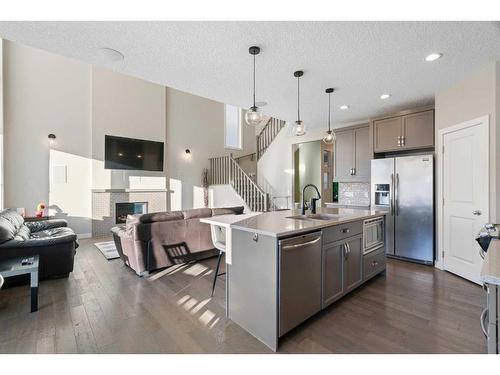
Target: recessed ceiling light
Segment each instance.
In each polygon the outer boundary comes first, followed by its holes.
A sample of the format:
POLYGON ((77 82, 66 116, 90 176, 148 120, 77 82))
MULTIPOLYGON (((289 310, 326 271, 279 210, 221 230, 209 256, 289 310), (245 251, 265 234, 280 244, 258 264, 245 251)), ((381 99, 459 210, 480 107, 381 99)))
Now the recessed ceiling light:
POLYGON ((343 105, 341 106, 340 107, 341 110, 346 110, 350 108, 349 105, 343 105))
POLYGON ((385 93, 386 94, 382 94, 380 97, 380 99, 384 100, 390 98, 391 96, 391 94, 385 93))
POLYGON ((124 56, 121 52, 111 48, 105 47, 98 49, 96 55, 96 59, 98 63, 104 63, 102 64, 113 62, 120 61, 124 60, 124 56))
POLYGON ((427 62, 431 62, 436 60, 442 57, 443 55, 440 53, 431 53, 425 57, 425 61, 427 62))

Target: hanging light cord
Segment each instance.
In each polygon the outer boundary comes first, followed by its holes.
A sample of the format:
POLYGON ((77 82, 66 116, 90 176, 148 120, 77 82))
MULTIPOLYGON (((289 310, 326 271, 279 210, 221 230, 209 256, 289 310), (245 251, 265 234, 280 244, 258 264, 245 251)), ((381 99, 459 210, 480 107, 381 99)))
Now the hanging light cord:
POLYGON ((256 93, 255 95, 256 89, 256 78, 255 80, 256 71, 255 64, 256 66, 255 58, 256 60, 256 56, 254 53, 253 58, 253 107, 256 107, 256 93))
POLYGON ((300 77, 297 77, 298 82, 297 85, 298 89, 297 94, 297 110, 298 116, 297 121, 300 121, 300 77))
POLYGON ((328 96, 329 103, 328 118, 328 131, 331 131, 331 125, 330 127, 331 117, 331 93, 329 93, 328 96))

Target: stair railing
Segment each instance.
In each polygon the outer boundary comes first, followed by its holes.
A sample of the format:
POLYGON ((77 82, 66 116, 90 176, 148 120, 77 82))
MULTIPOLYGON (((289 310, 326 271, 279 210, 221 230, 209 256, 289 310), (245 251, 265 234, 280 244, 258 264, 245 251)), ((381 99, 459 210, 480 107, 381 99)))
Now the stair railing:
POLYGON ((243 170, 232 156, 222 156, 209 159, 210 173, 209 180, 211 184, 230 184, 245 202, 251 211, 264 212, 269 210, 269 197, 267 193, 258 186, 250 176, 243 170))
POLYGON ((268 121, 257 136, 257 161, 263 155, 278 134, 285 125, 285 121, 276 118, 270 117, 268 121))

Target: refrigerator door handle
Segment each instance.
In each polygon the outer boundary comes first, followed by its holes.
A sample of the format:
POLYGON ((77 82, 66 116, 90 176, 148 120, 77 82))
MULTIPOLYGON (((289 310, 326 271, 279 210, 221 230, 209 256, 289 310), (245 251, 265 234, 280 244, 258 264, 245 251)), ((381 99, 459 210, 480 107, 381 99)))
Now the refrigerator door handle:
POLYGON ((395 198, 395 208, 396 216, 400 215, 399 214, 400 209, 399 204, 399 173, 396 173, 396 181, 395 198))
POLYGON ((390 215, 393 216, 394 216, 394 180, 394 175, 395 174, 391 173, 390 180, 390 215))

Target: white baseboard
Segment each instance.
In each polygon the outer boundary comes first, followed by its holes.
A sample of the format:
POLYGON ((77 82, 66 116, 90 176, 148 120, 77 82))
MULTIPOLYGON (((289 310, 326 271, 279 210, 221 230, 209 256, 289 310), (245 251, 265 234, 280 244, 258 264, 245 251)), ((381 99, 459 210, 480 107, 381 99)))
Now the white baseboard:
POLYGON ((77 234, 78 239, 85 239, 92 238, 92 233, 80 233, 82 234, 77 234))

